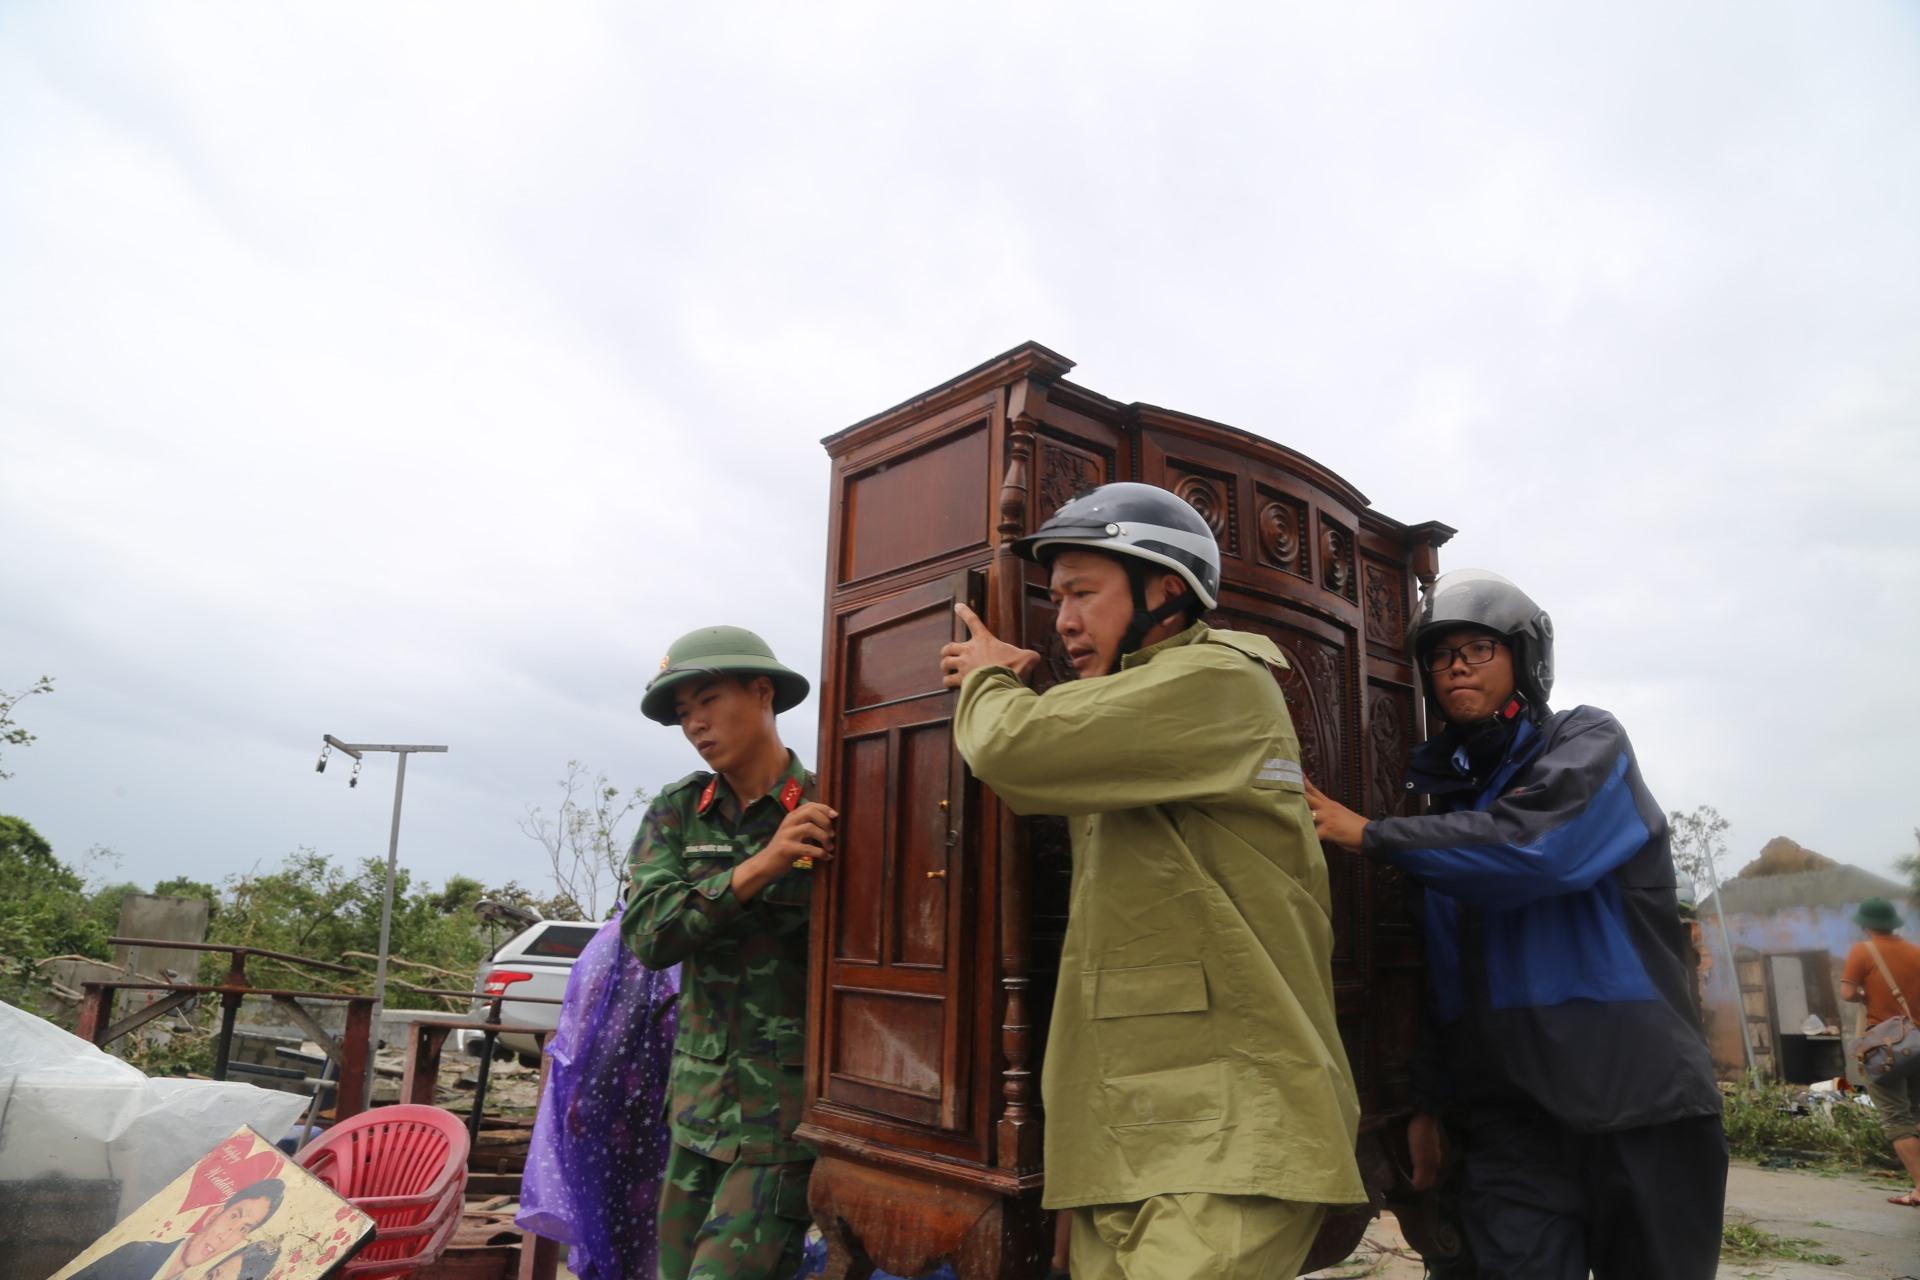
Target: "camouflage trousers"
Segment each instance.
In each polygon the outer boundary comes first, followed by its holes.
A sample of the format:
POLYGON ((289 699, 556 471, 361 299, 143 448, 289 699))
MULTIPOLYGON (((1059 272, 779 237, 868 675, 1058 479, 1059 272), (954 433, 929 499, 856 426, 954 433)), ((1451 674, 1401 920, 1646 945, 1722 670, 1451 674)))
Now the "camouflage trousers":
POLYGON ((719 1162, 675 1144, 671 1147, 661 1189, 658 1210, 658 1280, 792 1280, 798 1268, 808 1222, 807 1187, 812 1161, 757 1165, 719 1162))

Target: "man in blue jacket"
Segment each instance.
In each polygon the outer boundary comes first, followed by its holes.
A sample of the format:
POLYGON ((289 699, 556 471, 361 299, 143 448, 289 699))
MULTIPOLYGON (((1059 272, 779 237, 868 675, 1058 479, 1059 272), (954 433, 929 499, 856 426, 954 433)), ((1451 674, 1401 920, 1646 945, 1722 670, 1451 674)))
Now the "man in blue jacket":
POLYGON ((1688 939, 1678 917, 1667 822, 1642 781, 1627 734, 1609 713, 1587 706, 1549 713, 1553 666, 1551 619, 1523 591, 1495 573, 1460 569, 1436 581, 1413 632, 1413 647, 1444 730, 1415 753, 1407 787, 1432 799, 1428 816, 1367 820, 1308 786, 1320 839, 1396 866, 1422 888, 1430 1007, 1414 1079, 1416 1181, 1431 1181, 1441 1112, 1463 1146, 1463 1218, 1481 1276, 1614 1280, 1708 1280, 1718 1263, 1727 1156, 1718 1093, 1689 981, 1688 939))

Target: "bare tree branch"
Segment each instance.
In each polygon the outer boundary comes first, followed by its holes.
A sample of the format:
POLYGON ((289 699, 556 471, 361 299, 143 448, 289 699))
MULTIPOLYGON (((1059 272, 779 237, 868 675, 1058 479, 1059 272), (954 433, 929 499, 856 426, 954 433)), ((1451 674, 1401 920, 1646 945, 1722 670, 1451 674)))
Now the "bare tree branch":
POLYGON ((1712 888, 1720 864, 1726 853, 1725 833, 1731 826, 1712 805, 1699 805, 1690 814, 1675 810, 1669 814, 1672 858, 1676 869, 1693 885, 1697 900, 1712 888))
MULTIPOLYGON (((27 746, 36 740, 36 735, 17 725, 13 719, 13 711, 18 704, 29 697, 53 692, 53 677, 43 675, 31 687, 15 692, 0 690, 0 744, 17 747, 27 746)), ((14 775, 0 768, 0 780, 6 780, 14 775)))
POLYGON ((565 776, 556 783, 562 793, 558 809, 551 816, 540 806, 530 804, 519 826, 523 834, 539 843, 547 853, 558 896, 570 900, 585 919, 600 919, 603 905, 612 906, 625 865, 626 850, 620 828, 635 811, 646 803, 647 793, 640 787, 624 793, 601 772, 593 772, 576 759, 568 761, 565 776))

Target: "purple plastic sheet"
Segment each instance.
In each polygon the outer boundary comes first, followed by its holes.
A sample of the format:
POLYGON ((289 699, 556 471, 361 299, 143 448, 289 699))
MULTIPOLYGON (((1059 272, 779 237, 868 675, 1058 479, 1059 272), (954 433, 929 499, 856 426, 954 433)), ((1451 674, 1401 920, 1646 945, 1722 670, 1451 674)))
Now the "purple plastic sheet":
POLYGON ((664 1100, 675 1034, 679 968, 649 971, 623 946, 618 916, 600 929, 574 962, 552 1047, 548 1082, 539 1106, 524 1175, 517 1225, 569 1246, 568 1267, 582 1280, 625 1280, 654 1276, 656 1256, 655 1217, 661 1181, 671 1140, 665 1120, 664 1100))

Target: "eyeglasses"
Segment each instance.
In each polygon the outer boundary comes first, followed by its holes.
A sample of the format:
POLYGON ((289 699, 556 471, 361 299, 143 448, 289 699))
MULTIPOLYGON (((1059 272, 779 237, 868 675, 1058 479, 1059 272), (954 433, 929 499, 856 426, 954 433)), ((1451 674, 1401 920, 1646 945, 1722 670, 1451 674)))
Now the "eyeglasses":
POLYGON ((1426 667, 1431 672, 1439 672, 1451 667, 1456 655, 1468 666, 1484 665, 1493 659, 1500 642, 1489 638, 1471 640, 1461 647, 1436 646, 1427 654, 1426 667))

